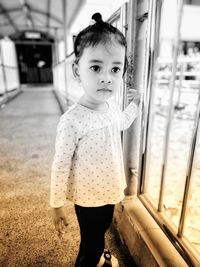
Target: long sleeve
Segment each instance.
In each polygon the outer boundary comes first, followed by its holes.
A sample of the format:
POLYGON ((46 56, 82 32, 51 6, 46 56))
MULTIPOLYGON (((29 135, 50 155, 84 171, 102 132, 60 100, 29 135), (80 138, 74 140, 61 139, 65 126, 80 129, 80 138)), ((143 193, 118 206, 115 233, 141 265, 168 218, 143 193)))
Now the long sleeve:
POLYGON ((133 122, 137 116, 138 114, 138 108, 136 104, 132 101, 120 115, 120 130, 124 130, 130 127, 130 126, 133 122))
POLYGON ((66 201, 66 195, 68 183, 68 178, 70 174, 70 170, 73 156, 76 146, 77 140, 77 133, 75 128, 72 123, 63 116, 62 116, 59 122, 57 129, 57 133, 55 145, 55 153, 53 162, 52 166, 51 181, 51 188, 50 205, 55 208, 60 207, 64 205, 66 201))

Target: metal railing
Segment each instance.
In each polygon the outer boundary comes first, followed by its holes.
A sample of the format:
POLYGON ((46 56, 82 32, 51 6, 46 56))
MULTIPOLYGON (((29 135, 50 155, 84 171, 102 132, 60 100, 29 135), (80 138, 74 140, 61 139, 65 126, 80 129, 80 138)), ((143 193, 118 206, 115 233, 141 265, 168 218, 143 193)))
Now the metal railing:
MULTIPOLYGON (((146 82, 144 98, 144 106, 141 144, 141 160, 139 172, 140 179, 139 190, 139 197, 163 230, 173 243, 190 266, 196 266, 195 264, 200 262, 200 256, 193 243, 193 246, 189 239, 185 237, 185 222, 187 218, 187 211, 191 193, 191 183, 192 173, 194 166, 194 159, 196 151, 200 116, 200 95, 199 91, 200 85, 200 73, 199 69, 195 67, 192 71, 188 71, 188 65, 196 65, 200 62, 199 58, 193 59, 179 55, 180 35, 180 28, 182 15, 183 1, 178 1, 177 14, 176 36, 173 43, 173 54, 171 60, 163 60, 158 57, 160 32, 157 27, 161 22, 162 1, 152 1, 150 7, 150 13, 148 33, 147 48, 148 53, 147 58, 147 66, 145 78, 146 82), (182 103, 182 98, 184 94, 195 95, 193 98, 193 113, 186 118, 192 121, 190 137, 187 150, 186 161, 187 161, 182 178, 185 182, 183 192, 181 187, 176 188, 174 184, 175 180, 171 181, 171 191, 167 190, 166 182, 169 183, 171 172, 169 173, 173 160, 172 153, 174 146, 174 142, 171 133, 174 129, 173 119, 179 114, 179 119, 185 119, 183 112, 184 108, 187 107, 188 103, 182 103), (180 214, 179 214, 176 206, 171 206, 171 211, 175 213, 170 217, 166 210, 166 193, 169 198, 180 193, 181 191, 182 197, 179 202, 180 214), (153 166, 152 161, 153 156, 154 158, 155 168, 157 172, 156 176, 152 178, 152 171, 153 166), (162 126, 162 135, 153 135, 153 131, 158 130, 162 126), (154 183, 157 178, 156 185, 156 197, 152 197, 154 190, 152 180, 154 183), (161 115, 155 126, 155 118, 158 114, 161 115), (176 216, 177 223, 174 223, 172 216, 176 216), (152 143, 156 148, 152 154, 152 143), (163 125, 159 125, 160 120, 163 125)), ((187 146, 185 143, 181 143, 181 147, 187 146)), ((177 179, 176 175, 172 178, 177 179)), ((178 167, 174 165, 175 170, 178 167)), ((185 99, 189 101, 186 96, 185 99)))

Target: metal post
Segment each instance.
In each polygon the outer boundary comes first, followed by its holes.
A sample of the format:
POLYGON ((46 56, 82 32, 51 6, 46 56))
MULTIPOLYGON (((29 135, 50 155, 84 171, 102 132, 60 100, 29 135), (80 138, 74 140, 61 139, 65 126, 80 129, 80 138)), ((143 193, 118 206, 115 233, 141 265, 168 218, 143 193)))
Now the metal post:
POLYGON ((185 63, 180 62, 181 66, 180 65, 180 70, 179 81, 178 86, 178 90, 177 94, 178 93, 176 102, 175 106, 178 107, 180 106, 181 93, 182 85, 184 77, 183 71, 184 73, 185 69, 185 63))
MULTIPOLYGON (((137 193, 137 177, 136 173, 137 167, 137 157, 136 155, 138 151, 137 148, 138 138, 136 133, 137 132, 130 128, 129 130, 123 133, 123 144, 124 160, 126 176, 127 184, 127 189, 125 193, 127 195, 132 195, 137 193), (132 148, 134 143, 134 152, 132 148)), ((127 93, 130 88, 135 88, 134 79, 135 75, 134 70, 134 66, 133 64, 135 56, 136 36, 136 26, 137 4, 137 0, 130 0, 128 6, 128 21, 127 44, 127 50, 128 48, 127 55, 129 64, 126 76, 126 86, 124 86, 124 101, 123 106, 126 107, 128 103, 126 97, 127 93)))
POLYGON ((68 104, 68 98, 67 81, 67 68, 66 64, 67 50, 67 0, 64 0, 62 1, 63 5, 63 28, 64 44, 64 51, 65 49, 64 54, 65 57, 64 62, 64 69, 65 85, 65 96, 67 106, 68 104))
POLYGON ((56 85, 57 87, 58 77, 58 67, 57 65, 59 61, 58 45, 58 28, 55 28, 55 34, 54 49, 54 58, 53 56, 54 60, 54 64, 53 65, 54 69, 54 73, 55 77, 54 84, 54 86, 56 81, 56 85))
POLYGON ((186 180, 184 192, 183 201, 180 218, 178 230, 178 237, 182 237, 184 228, 185 220, 185 216, 188 202, 188 198, 190 190, 191 182, 191 177, 193 165, 194 158, 197 140, 199 126, 200 116, 200 92, 199 94, 198 103, 197 108, 195 121, 194 126, 194 128, 192 136, 192 140, 191 145, 189 158, 186 175, 186 180))
MULTIPOLYGON (((129 67, 128 67, 126 80, 127 86, 128 87, 132 88, 134 85, 134 80, 135 82, 134 75, 134 67, 133 65, 135 57, 136 49, 136 35, 137 29, 136 25, 137 21, 136 19, 137 13, 137 0, 131 0, 129 1, 128 10, 128 22, 127 41, 127 55, 129 63, 129 67), (130 67, 130 72, 129 70, 130 67)), ((127 105, 128 104, 126 99, 125 98, 126 102, 125 105, 127 105)))
POLYGON ((55 35, 54 50, 54 65, 58 64, 59 60, 58 49, 58 28, 55 28, 55 35))
POLYGON ((179 0, 178 3, 177 13, 177 17, 176 34, 174 42, 174 52, 172 66, 172 74, 170 82, 170 88, 169 86, 170 94, 168 112, 168 120, 166 126, 165 136, 165 140, 164 153, 162 166, 161 181, 159 196, 158 209, 158 211, 162 211, 163 207, 163 199, 165 186, 165 182, 167 165, 168 155, 169 141, 170 135, 171 123, 173 115, 173 108, 174 110, 173 101, 175 84, 176 80, 177 62, 179 46, 180 34, 180 30, 182 15, 183 4, 183 0, 179 0))
POLYGON ((148 180, 148 169, 149 163, 150 145, 149 145, 151 137, 152 119, 153 98, 154 90, 154 80, 155 66, 157 58, 159 51, 160 25, 162 4, 162 0, 157 1, 155 0, 151 0, 149 3, 148 19, 147 38, 147 45, 146 64, 144 79, 144 98, 142 110, 142 122, 141 133, 140 160, 139 176, 141 179, 139 189, 139 193, 145 193, 146 191, 148 180))

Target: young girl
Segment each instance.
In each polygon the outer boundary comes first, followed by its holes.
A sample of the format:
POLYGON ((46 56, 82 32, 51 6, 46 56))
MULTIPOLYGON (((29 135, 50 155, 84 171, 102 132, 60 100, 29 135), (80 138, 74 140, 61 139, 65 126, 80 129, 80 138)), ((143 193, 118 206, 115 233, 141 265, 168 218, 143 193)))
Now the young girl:
POLYGON ((137 106, 139 103, 139 95, 135 89, 132 93, 132 101, 123 112, 118 107, 112 98, 120 88, 126 67, 126 41, 124 36, 118 29, 107 23, 103 22, 100 14, 96 13, 92 18, 94 23, 89 26, 78 34, 75 40, 74 49, 76 59, 73 65, 73 72, 76 78, 82 85, 84 93, 80 100, 62 115, 58 125, 56 143, 56 150, 52 168, 51 191, 51 199, 50 203, 53 210, 54 223, 57 231, 62 234, 63 224, 67 226, 67 214, 64 207, 66 199, 72 201, 75 205, 75 209, 80 229, 81 241, 78 255, 75 266, 78 267, 96 267, 104 250, 104 236, 111 223, 115 204, 120 202, 124 197, 124 190, 126 186, 125 179, 122 153, 120 131, 127 129, 132 123, 137 115, 137 106))

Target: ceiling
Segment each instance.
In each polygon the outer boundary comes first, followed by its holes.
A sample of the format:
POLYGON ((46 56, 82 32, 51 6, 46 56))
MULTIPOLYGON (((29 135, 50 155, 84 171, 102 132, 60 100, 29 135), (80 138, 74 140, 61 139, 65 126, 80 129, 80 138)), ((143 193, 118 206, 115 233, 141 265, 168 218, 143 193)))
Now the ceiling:
POLYGON ((94 13, 99 12, 101 13, 103 20, 106 20, 117 10, 126 2, 128 2, 128 0, 86 0, 86 2, 81 10, 78 15, 75 21, 72 26, 71 31, 71 32, 76 33, 83 29, 83 28, 88 26, 92 16, 94 13))
POLYGON ((63 39, 64 35, 64 10, 66 10, 66 27, 69 29, 79 12, 81 8, 85 2, 85 0, 0 0, 0 38, 7 36, 11 37, 20 35, 21 32, 26 31, 32 31, 34 30, 43 32, 52 37, 57 36, 57 39, 63 39))

